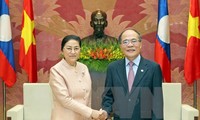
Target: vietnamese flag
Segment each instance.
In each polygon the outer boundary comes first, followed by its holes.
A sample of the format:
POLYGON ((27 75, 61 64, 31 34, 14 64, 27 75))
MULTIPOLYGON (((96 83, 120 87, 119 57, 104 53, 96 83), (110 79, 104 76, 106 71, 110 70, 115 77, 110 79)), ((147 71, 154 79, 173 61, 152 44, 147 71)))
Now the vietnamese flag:
POLYGON ((192 84, 194 81, 200 78, 200 43, 200 16, 199 1, 197 0, 190 0, 190 7, 188 23, 188 31, 187 42, 186 51, 184 67, 184 73, 186 81, 188 84, 192 84))
POLYGON ((29 82, 33 83, 37 82, 37 67, 36 50, 36 42, 35 38, 34 21, 34 17, 32 5, 32 0, 24 0, 23 9, 22 24, 22 28, 20 44, 19 62, 20 66, 27 72, 28 76, 29 82))

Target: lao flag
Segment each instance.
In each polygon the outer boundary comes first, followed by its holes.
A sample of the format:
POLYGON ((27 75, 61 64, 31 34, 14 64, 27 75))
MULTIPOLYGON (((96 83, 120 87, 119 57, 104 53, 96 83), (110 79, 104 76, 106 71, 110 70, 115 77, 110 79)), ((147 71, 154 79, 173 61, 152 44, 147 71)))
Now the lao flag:
POLYGON ((159 0, 158 3, 158 21, 157 32, 155 46, 155 61, 159 64, 160 64, 162 71, 162 73, 164 77, 164 81, 167 82, 171 82, 171 63, 170 50, 170 46, 169 23, 168 6, 167 0, 159 0))
POLYGON ((1 0, 0 15, 0 78, 2 78, 7 86, 9 87, 13 86, 16 81, 16 75, 15 68, 14 55, 12 39, 11 30, 10 18, 9 13, 8 0, 7 1, 3 0, 1 0))

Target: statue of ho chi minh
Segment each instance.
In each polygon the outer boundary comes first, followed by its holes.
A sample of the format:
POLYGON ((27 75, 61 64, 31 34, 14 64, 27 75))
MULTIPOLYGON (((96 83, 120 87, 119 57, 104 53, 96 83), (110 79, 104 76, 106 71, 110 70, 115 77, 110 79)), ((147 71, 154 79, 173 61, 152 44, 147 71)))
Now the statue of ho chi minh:
POLYGON ((94 30, 93 34, 82 39, 83 44, 90 44, 95 45, 99 43, 110 44, 116 43, 117 41, 117 39, 113 37, 109 36, 104 33, 104 31, 108 24, 107 20, 107 16, 105 12, 101 10, 97 10, 95 11, 91 14, 91 18, 90 25, 93 29, 94 30))

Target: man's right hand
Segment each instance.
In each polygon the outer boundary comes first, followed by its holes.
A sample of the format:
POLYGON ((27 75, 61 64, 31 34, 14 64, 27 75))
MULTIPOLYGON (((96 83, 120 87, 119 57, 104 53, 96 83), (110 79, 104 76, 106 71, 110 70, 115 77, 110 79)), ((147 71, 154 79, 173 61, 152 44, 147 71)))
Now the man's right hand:
POLYGON ((100 110, 102 113, 99 117, 100 120, 106 120, 108 116, 107 112, 104 110, 100 109, 100 110))
POLYGON ((91 118, 94 120, 99 120, 100 119, 101 120, 100 117, 103 113, 103 111, 93 110, 92 111, 91 118))

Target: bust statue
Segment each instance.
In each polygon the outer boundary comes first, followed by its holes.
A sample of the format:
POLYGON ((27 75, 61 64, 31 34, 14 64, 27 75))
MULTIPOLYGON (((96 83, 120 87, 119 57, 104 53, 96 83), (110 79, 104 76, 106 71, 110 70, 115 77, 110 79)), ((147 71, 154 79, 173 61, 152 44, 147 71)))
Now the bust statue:
POLYGON ((85 44, 90 44, 92 45, 100 43, 109 44, 117 43, 117 39, 113 37, 109 36, 104 33, 104 31, 108 24, 107 20, 107 16, 105 12, 101 10, 97 10, 93 12, 92 11, 90 25, 93 29, 94 30, 93 34, 82 39, 82 42, 85 44))

